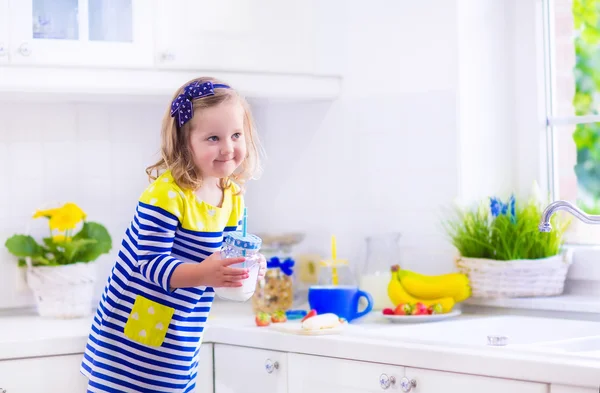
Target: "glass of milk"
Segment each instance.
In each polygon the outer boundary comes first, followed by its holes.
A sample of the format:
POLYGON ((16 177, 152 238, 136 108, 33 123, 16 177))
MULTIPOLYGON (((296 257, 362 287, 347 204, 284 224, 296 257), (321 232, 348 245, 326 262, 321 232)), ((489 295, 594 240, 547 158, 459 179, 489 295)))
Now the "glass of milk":
POLYGON ((229 265, 232 267, 245 268, 249 269, 249 277, 242 281, 242 287, 224 287, 214 288, 215 292, 220 298, 228 300, 244 302, 251 298, 255 292, 260 266, 258 262, 260 257, 259 252, 262 243, 262 239, 255 235, 247 233, 245 237, 242 232, 232 232, 225 235, 221 252, 222 259, 240 257, 245 257, 247 261, 237 264, 229 265))
POLYGON ((391 272, 391 265, 399 264, 400 252, 399 242, 402 234, 395 232, 390 232, 367 237, 366 239, 367 259, 362 273, 359 278, 359 288, 364 291, 369 292, 372 296, 374 301, 373 310, 381 310, 385 308, 393 308, 394 306, 388 296, 387 289, 389 283, 392 277, 391 272))

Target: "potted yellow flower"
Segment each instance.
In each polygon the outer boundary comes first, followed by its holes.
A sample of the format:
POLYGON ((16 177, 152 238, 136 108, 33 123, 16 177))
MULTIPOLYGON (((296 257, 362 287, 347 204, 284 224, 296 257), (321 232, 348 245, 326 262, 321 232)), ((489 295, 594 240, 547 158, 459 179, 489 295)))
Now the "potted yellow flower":
POLYGON ((41 316, 68 318, 74 318, 90 315, 93 303, 94 284, 96 280, 96 267, 94 263, 101 255, 109 252, 112 247, 112 240, 106 228, 99 223, 86 221, 86 215, 80 207, 73 203, 67 203, 61 207, 45 210, 38 210, 32 218, 47 218, 51 235, 42 239, 42 244, 38 243, 31 235, 17 234, 7 239, 5 245, 10 253, 18 258, 19 265, 27 268, 27 284, 34 293, 38 311, 41 316))

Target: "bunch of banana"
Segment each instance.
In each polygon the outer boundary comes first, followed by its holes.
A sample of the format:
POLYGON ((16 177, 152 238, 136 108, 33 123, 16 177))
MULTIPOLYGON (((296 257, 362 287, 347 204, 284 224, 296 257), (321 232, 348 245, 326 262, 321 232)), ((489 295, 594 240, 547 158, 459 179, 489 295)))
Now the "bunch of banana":
POLYGON ((438 303, 441 305, 444 313, 451 311, 455 304, 468 298, 471 292, 468 279, 466 275, 459 273, 452 273, 436 276, 428 276, 406 270, 402 270, 397 264, 392 267, 392 277, 388 286, 388 295, 394 305, 409 303, 410 304, 422 303, 428 306, 438 303))

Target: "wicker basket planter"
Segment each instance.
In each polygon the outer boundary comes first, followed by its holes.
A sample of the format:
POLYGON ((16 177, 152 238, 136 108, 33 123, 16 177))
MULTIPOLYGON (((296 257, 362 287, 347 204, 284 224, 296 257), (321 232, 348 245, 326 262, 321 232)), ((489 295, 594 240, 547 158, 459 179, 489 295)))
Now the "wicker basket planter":
POLYGON ((572 253, 567 252, 547 258, 531 260, 517 260, 503 261, 487 259, 460 257, 456 258, 456 265, 460 271, 468 276, 472 290, 472 296, 476 298, 525 297, 553 296, 562 294, 569 267, 572 263, 572 253))
POLYGON ((29 287, 33 292, 39 316, 65 319, 85 317, 91 315, 93 307, 93 297, 97 274, 96 263, 78 263, 61 266, 28 266, 26 271, 27 283, 29 287))

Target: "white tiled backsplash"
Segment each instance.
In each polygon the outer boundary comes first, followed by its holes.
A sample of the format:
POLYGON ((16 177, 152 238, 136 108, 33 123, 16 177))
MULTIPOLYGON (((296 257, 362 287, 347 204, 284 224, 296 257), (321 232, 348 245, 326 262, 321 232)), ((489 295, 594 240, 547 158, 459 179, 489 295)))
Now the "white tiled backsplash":
POLYGON ((134 212, 137 199, 147 183, 144 168, 154 161, 158 154, 160 122, 165 107, 160 103, 150 104, 123 103, 119 104, 90 104, 5 102, 0 105, 0 179, 2 190, 0 194, 0 237, 2 244, 0 251, 0 307, 14 307, 31 304, 30 294, 18 288, 16 263, 4 247, 5 239, 15 233, 30 231, 39 235, 45 235, 46 219, 31 220, 32 212, 49 204, 71 201, 79 204, 88 215, 88 220, 101 222, 108 228, 113 238, 113 251, 110 256, 103 256, 100 265, 101 277, 107 274, 125 229, 134 212))
POLYGON ((449 207, 458 194, 458 147, 455 94, 449 90, 418 93, 397 93, 393 96, 347 97, 334 102, 282 104, 271 103, 258 111, 264 145, 267 153, 266 168, 261 180, 249 183, 247 197, 249 230, 256 232, 304 231, 308 236, 297 250, 329 255, 330 235, 337 235, 338 256, 349 259, 354 268, 360 269, 364 259, 365 236, 392 231, 401 233, 400 259, 404 265, 425 272, 443 272, 452 269, 453 249, 443 234, 441 224, 445 207, 449 207), (436 108, 436 115, 424 115, 430 108, 436 108))

